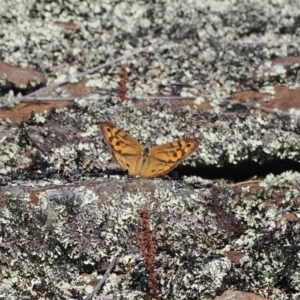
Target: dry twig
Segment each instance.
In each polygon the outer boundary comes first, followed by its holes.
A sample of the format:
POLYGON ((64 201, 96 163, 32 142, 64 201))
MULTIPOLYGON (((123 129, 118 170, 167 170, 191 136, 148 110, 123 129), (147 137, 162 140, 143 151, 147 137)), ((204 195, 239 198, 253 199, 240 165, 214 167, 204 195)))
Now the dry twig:
POLYGON ((91 300, 93 297, 100 289, 106 280, 114 266, 115 266, 117 259, 116 257, 113 257, 111 261, 109 266, 104 275, 97 285, 95 289, 85 298, 83 299, 87 300, 91 300))

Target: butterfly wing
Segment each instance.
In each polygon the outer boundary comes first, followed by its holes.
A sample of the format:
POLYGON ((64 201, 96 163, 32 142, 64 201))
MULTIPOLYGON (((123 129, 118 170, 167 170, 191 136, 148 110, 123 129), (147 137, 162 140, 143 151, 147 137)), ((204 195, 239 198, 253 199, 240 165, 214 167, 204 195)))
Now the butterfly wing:
POLYGON ((138 175, 140 171, 141 167, 141 158, 143 147, 131 136, 123 130, 108 122, 100 122, 100 130, 106 142, 109 146, 111 148, 112 154, 117 163, 121 166, 123 170, 128 170, 130 175, 138 175))
POLYGON ((154 177, 165 174, 175 168, 177 164, 188 156, 198 148, 199 142, 195 139, 181 139, 172 142, 157 146, 153 147, 150 151, 149 156, 147 160, 144 164, 139 175, 143 177, 154 177))

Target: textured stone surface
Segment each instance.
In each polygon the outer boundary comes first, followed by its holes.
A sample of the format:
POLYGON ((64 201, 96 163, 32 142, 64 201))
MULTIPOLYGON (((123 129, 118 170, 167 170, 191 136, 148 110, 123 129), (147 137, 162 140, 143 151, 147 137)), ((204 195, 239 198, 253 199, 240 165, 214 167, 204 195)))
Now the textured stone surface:
POLYGON ((298 1, 263 1, 259 2, 237 1, 222 1, 106 2, 86 1, 48 2, 0 1, 1 61, 15 70, 25 70, 30 65, 47 79, 47 86, 70 78, 67 83, 36 93, 36 80, 29 80, 27 85, 11 84, 4 73, 0 78, 0 255, 1 297, 21 299, 78 299, 90 292, 104 273, 112 257, 118 257, 117 265, 100 292, 103 296, 146 299, 158 293, 162 299, 212 299, 227 291, 232 296, 276 299, 298 299, 300 290, 299 259, 299 123, 298 119, 299 67, 299 22, 300 6, 298 1), (167 177, 151 180, 127 177, 114 162, 99 132, 99 121, 110 121, 127 131, 142 143, 158 144, 185 136, 200 139, 200 148, 167 177), (130 101, 123 102, 118 99, 121 62, 126 64, 128 80, 126 87, 130 101), (90 75, 75 77, 79 73, 111 61, 90 75), (139 52, 134 51, 153 43, 151 47, 139 52), (150 245, 151 253, 145 253, 145 245, 150 245), (33 92, 24 102, 23 96, 33 92), (128 54, 122 61, 117 59, 128 54))

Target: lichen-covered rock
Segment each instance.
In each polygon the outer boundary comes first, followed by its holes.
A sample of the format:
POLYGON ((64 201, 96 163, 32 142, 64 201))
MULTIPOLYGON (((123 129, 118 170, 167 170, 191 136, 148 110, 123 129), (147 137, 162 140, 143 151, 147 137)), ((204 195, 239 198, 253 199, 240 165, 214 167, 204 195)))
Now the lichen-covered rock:
POLYGON ((150 180, 111 177, 106 179, 86 180, 70 183, 55 180, 23 182, 14 182, 0 189, 1 203, 0 217, 1 231, 1 267, 3 295, 13 290, 16 297, 26 299, 68 298, 86 294, 97 276, 103 273, 112 257, 118 257, 117 265, 101 292, 104 296, 114 293, 126 294, 127 290, 144 292, 145 297, 150 294, 149 285, 151 279, 145 258, 146 254, 141 242, 151 238, 155 254, 153 258, 157 292, 163 299, 195 299, 208 294, 214 295, 227 289, 251 289, 256 293, 273 295, 272 300, 282 294, 285 300, 296 296, 295 292, 279 290, 278 284, 286 277, 292 290, 297 290, 299 286, 297 271, 298 265, 299 223, 286 219, 286 212, 299 216, 299 191, 297 183, 300 179, 300 174, 287 173, 280 176, 267 178, 264 182, 230 187, 223 185, 216 186, 211 183, 194 179, 184 183, 158 179, 150 180), (239 261, 232 259, 228 253, 233 250, 242 252, 239 261), (149 217, 144 219, 142 211, 146 211, 149 217), (149 234, 143 232, 146 222, 149 234), (277 199, 271 204, 270 199, 277 199))
POLYGON ((245 296, 244 290, 273 300, 298 299, 300 295, 299 272, 299 128, 299 23, 300 7, 298 1, 255 1, 142 1, 136 2, 112 1, 0 1, 1 61, 15 71, 33 66, 40 76, 40 80, 12 81, 7 71, 0 75, 0 299, 79 299, 91 291, 105 271, 112 257, 119 258, 116 266, 100 292, 104 298, 147 299, 202 299, 219 295, 228 290, 240 290, 234 296, 245 296), (110 121, 127 131, 142 143, 159 144, 185 136, 198 139, 201 146, 166 178, 150 180, 129 177, 112 161, 112 157, 99 132, 99 121, 110 121), (126 73, 119 85, 120 62, 125 63, 121 70, 126 73), (39 83, 45 84, 45 77, 47 81, 46 89, 34 90, 39 83), (132 99, 123 102, 118 99, 122 86, 124 99, 132 99))

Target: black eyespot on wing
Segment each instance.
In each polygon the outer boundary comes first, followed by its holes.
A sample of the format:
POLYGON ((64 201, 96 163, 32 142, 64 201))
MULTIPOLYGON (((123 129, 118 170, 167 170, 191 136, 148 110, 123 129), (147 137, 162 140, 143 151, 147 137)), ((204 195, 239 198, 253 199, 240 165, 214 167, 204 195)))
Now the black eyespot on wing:
POLYGON ((174 150, 173 155, 174 156, 172 157, 177 158, 177 154, 174 150))
POLYGON ((187 143, 186 146, 187 148, 191 148, 189 147, 193 146, 189 143, 187 143))
POLYGON ((122 141, 118 141, 117 140, 116 145, 119 146, 124 143, 122 141))
POLYGON ((111 133, 112 130, 110 130, 112 129, 108 127, 106 130, 107 130, 107 132, 111 133))

